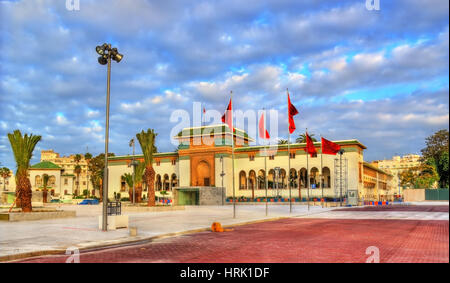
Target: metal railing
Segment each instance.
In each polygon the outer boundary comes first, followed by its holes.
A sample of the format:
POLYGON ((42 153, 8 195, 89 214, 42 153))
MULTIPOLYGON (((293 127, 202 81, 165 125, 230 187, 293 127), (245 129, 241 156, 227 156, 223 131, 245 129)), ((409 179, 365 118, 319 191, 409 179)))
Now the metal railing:
POLYGON ((121 215, 121 202, 119 201, 114 201, 112 202, 108 202, 107 205, 107 214, 108 216, 117 215, 121 215))

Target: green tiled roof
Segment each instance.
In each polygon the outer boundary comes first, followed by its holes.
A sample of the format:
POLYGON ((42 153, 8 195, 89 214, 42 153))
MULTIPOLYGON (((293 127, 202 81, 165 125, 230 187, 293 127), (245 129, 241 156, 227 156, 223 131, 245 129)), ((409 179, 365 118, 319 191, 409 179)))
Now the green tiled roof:
MULTIPOLYGON (((178 153, 176 152, 164 152, 160 153, 155 153, 154 152, 153 157, 165 157, 178 156, 178 153)), ((120 156, 108 157, 108 160, 114 160, 129 159, 133 158, 133 155, 128 155, 124 156, 120 156)), ((134 155, 135 158, 141 158, 145 157, 141 154, 139 155, 134 155)))
MULTIPOLYGON (((214 134, 231 133, 230 129, 227 125, 223 124, 225 125, 217 125, 207 126, 192 128, 186 128, 179 132, 176 137, 185 137, 198 136, 202 135, 206 130, 208 135, 209 134, 214 134)), ((247 133, 245 131, 235 128, 235 135, 241 137, 243 137, 252 141, 253 141, 253 139, 249 137, 247 133)))
POLYGON ((62 168, 51 162, 47 161, 43 161, 43 162, 38 163, 31 166, 30 168, 33 169, 62 169, 62 168))
MULTIPOLYGON (((340 145, 350 145, 357 144, 359 145, 364 149, 368 148, 356 139, 351 140, 334 141, 332 141, 340 145)), ((251 146, 241 147, 235 148, 235 151, 246 151, 264 148, 265 146, 260 145, 262 146, 257 145, 259 146, 251 146)), ((300 148, 302 148, 306 147, 306 143, 291 143, 290 146, 291 149, 300 148)), ((271 145, 272 148, 282 149, 286 149, 288 148, 288 144, 284 144, 280 145, 274 144, 276 145, 271 145)), ((319 147, 321 146, 321 142, 313 142, 314 146, 319 147)))

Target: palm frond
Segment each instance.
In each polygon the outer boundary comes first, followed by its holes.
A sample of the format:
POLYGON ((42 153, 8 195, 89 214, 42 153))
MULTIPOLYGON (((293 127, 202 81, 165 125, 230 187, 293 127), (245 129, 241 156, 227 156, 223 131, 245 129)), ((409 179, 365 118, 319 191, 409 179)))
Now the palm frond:
POLYGON ((17 172, 22 172, 28 170, 34 149, 37 144, 43 137, 31 134, 30 135, 26 134, 23 137, 20 130, 16 130, 12 133, 8 133, 8 138, 10 142, 14 157, 16 162, 17 168, 17 172))
POLYGON ((155 139, 157 135, 157 133, 155 133, 153 129, 148 129, 145 133, 143 129, 141 133, 136 134, 136 136, 140 144, 142 152, 143 152, 145 164, 148 166, 151 166, 153 162, 153 152, 154 154, 156 148, 155 145, 155 139))

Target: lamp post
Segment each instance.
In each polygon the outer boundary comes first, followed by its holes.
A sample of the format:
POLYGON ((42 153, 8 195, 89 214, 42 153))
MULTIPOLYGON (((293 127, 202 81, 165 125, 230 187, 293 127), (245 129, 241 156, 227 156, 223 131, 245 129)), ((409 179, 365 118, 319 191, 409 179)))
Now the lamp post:
POLYGON ((342 176, 342 155, 344 154, 344 150, 342 149, 338 152, 340 156, 340 173, 339 171, 340 175, 340 205, 342 208, 342 192, 343 188, 342 187, 343 183, 342 176))
MULTIPOLYGON (((224 175, 225 177, 224 168, 223 156, 220 156, 220 161, 222 165, 222 170, 220 175, 221 177, 221 184, 223 190, 224 188, 224 175)), ((222 195, 222 205, 224 205, 224 198, 222 195)), ((225 191, 225 198, 226 196, 226 189, 225 191)))
POLYGON ((135 141, 133 137, 130 141, 129 145, 133 148, 133 156, 132 160, 131 165, 133 168, 133 178, 132 176, 133 182, 132 193, 133 195, 132 200, 133 206, 135 203, 135 174, 136 170, 137 162, 135 159, 135 141))
POLYGON ((274 168, 275 174, 274 182, 276 187, 276 196, 278 199, 279 193, 279 176, 281 168, 280 167, 276 167, 274 168))
POLYGON ((107 232, 107 214, 108 192, 108 153, 109 131, 109 120, 110 98, 110 88, 111 66, 111 59, 115 60, 118 64, 122 59, 123 55, 118 52, 117 48, 111 48, 111 44, 104 43, 104 44, 100 46, 96 46, 96 51, 99 55, 98 60, 99 64, 103 65, 107 65, 107 89, 106 106, 105 141, 105 163, 103 181, 103 200, 102 223, 102 230, 107 232))

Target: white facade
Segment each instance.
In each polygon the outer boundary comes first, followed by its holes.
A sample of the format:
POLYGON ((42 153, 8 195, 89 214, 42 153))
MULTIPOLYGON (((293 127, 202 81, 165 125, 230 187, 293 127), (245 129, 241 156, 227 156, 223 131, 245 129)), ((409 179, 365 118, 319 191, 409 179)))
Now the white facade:
MULTIPOLYGON (((249 137, 237 134, 234 139, 244 139, 244 146, 235 147, 234 185, 233 189, 233 170, 231 152, 231 147, 224 144, 202 145, 193 144, 193 138, 182 136, 183 141, 190 144, 176 152, 162 153, 155 153, 153 167, 156 173, 155 185, 156 195, 160 196, 160 190, 167 190, 170 194, 173 186, 206 186, 225 187, 227 197, 231 197, 233 193, 237 197, 265 197, 265 188, 258 179, 258 175, 267 176, 268 190, 268 196, 274 196, 289 197, 288 180, 288 156, 287 145, 280 145, 273 158, 260 155, 260 147, 248 145, 249 137), (280 177, 276 179, 274 174, 276 166, 280 168, 280 177), (225 175, 222 179, 222 166, 225 175), (265 171, 265 159, 268 165, 265 171), (168 179, 169 184, 163 181, 168 179), (275 183, 279 184, 277 190, 275 183)), ((310 197, 318 197, 323 194, 320 188, 321 162, 322 158, 323 178, 324 183, 323 196, 328 197, 338 197, 335 185, 335 161, 340 155, 320 155, 320 143, 314 143, 318 152, 317 157, 308 157, 304 151, 306 144, 290 144, 290 150, 291 156, 290 160, 293 179, 290 193, 293 198, 306 197, 308 193, 306 186, 306 177, 304 173, 308 169, 310 180, 310 197), (300 193, 298 185, 302 186, 300 193)), ((342 156, 347 167, 346 173, 343 177, 346 181, 345 193, 348 189, 359 191, 363 190, 363 152, 366 147, 357 140, 334 141, 340 145, 345 152, 342 156)), ((114 197, 114 192, 128 193, 128 188, 121 178, 124 173, 132 173, 131 162, 132 156, 122 156, 110 157, 109 165, 108 192, 110 197, 114 197)), ((230 138, 231 134, 222 131, 222 139, 230 138)), ((143 161, 143 156, 135 155, 136 160, 143 161)), ((143 195, 148 193, 143 189, 143 195)))

